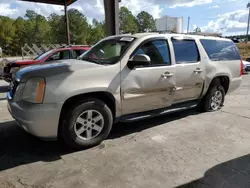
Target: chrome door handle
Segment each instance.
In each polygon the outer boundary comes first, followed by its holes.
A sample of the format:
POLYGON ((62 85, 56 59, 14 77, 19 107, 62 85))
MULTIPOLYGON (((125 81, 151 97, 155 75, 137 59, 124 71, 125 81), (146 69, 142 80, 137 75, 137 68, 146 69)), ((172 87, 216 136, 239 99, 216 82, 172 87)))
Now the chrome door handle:
POLYGON ((161 75, 164 79, 165 78, 171 77, 175 74, 169 73, 165 73, 161 75))
POLYGON ((198 69, 194 70, 195 73, 199 73, 203 72, 203 69, 197 68, 198 69))

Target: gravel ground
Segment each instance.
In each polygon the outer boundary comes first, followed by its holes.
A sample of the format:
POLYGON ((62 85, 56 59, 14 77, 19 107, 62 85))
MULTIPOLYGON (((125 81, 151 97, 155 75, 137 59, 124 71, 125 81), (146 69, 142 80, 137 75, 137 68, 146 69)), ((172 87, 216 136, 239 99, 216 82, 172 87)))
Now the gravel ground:
MULTIPOLYGON (((91 149, 80 151, 72 151, 57 142, 45 142, 31 136, 17 126, 7 111, 6 106, 5 93, 0 93, 0 187, 7 188, 84 188, 136 188, 166 188, 172 187, 185 188, 193 187, 198 188, 218 188, 225 187, 229 188, 244 187, 250 187, 250 89, 250 76, 246 75, 240 89, 227 96, 225 105, 221 111, 209 113, 201 113, 191 110, 135 123, 120 123, 115 126, 109 138, 100 145, 91 149)), ((0 80, 0 92, 6 91, 5 83, 0 80)))

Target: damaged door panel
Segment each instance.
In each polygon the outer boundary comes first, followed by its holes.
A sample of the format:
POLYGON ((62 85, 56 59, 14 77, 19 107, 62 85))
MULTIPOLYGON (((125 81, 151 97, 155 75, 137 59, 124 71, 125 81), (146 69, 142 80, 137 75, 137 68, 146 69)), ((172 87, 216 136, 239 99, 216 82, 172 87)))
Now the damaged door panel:
POLYGON ((152 110, 169 106, 172 104, 173 97, 175 92, 175 82, 176 78, 175 73, 175 67, 158 67, 156 68, 138 68, 131 71, 122 83, 122 110, 123 114, 127 114, 144 111, 152 110), (174 75, 171 77, 165 77, 161 76, 166 72, 170 72, 174 75))
POLYGON ((166 39, 156 39, 148 40, 139 45, 139 46, 132 55, 143 54, 150 58, 150 65, 137 67, 133 69, 130 69, 127 67, 121 72, 122 76, 121 90, 122 106, 122 111, 123 115, 151 110, 166 107, 171 105, 175 91, 176 85, 176 73, 175 68, 171 63, 170 53, 168 43, 166 39))

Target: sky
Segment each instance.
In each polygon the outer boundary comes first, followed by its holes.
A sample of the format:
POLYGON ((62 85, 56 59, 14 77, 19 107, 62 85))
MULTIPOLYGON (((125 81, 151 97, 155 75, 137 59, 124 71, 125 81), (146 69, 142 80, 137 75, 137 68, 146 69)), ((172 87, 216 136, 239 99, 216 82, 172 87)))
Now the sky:
MULTIPOLYGON (((125 6, 136 16, 141 11, 147 11, 155 18, 159 18, 166 15, 183 18, 183 32, 186 32, 187 28, 187 22, 189 16, 190 18, 190 30, 193 30, 197 27, 201 28, 201 31, 206 32, 219 32, 226 36, 231 35, 246 34, 248 15, 248 9, 246 8, 247 4, 250 0, 122 0, 119 6, 125 6)), ((48 17, 52 13, 63 14, 63 7, 59 6, 36 3, 23 2, 15 0, 0 0, 0 15, 16 18, 19 16, 24 16, 27 9, 33 10, 38 13, 48 17)), ((98 20, 104 20, 104 15, 103 0, 79 0, 69 7, 71 8, 75 8, 82 12, 87 17, 89 22, 94 18, 98 20)))

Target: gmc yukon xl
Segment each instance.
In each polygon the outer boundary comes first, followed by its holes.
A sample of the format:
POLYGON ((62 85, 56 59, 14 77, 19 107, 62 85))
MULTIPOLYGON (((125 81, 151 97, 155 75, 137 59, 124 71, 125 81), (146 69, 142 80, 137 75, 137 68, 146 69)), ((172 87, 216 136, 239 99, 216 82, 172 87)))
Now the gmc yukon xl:
POLYGON ((225 96, 240 87, 242 79, 243 64, 237 48, 231 40, 217 37, 176 34, 142 33, 142 34, 109 36, 100 41, 87 52, 83 54, 76 60, 64 60, 42 65, 36 65, 23 68, 16 73, 13 80, 10 84, 10 89, 7 95, 9 111, 18 124, 29 133, 44 139, 54 139, 61 138, 69 145, 76 148, 90 147, 101 143, 109 134, 113 124, 119 121, 126 122, 136 121, 194 107, 204 111, 218 111, 223 105, 225 96))

